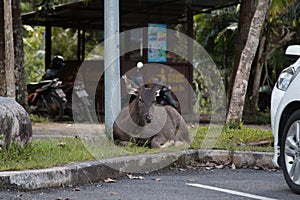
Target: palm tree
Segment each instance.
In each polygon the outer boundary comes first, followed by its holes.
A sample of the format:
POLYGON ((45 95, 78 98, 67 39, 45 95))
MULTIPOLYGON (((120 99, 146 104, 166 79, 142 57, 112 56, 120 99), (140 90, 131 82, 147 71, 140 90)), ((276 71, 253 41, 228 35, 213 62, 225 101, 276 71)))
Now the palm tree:
POLYGON ((257 5, 256 10, 252 19, 246 44, 241 54, 241 56, 233 87, 227 116, 226 121, 227 124, 239 124, 242 120, 242 116, 244 108, 245 100, 246 93, 248 85, 248 81, 252 63, 258 47, 260 35, 261 30, 268 10, 269 9, 271 0, 260 0, 257 5))
POLYGON ((272 0, 272 2, 271 6, 269 10, 270 15, 274 16, 280 14, 281 14, 286 11, 287 11, 287 8, 294 3, 298 1, 296 0, 272 0))

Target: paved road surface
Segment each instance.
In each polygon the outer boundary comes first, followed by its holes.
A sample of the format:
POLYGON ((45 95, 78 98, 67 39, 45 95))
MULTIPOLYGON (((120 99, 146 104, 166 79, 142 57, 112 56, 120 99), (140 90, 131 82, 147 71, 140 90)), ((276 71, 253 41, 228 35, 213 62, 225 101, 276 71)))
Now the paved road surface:
POLYGON ((162 199, 171 200, 196 200, 200 199, 209 200, 215 200, 234 199, 238 200, 243 199, 254 199, 271 200, 276 199, 299 200, 300 196, 291 193, 284 181, 281 170, 274 172, 259 170, 241 169, 237 170, 227 169, 222 169, 206 170, 206 168, 191 169, 179 170, 180 169, 166 170, 142 175, 141 179, 130 179, 126 176, 117 179, 115 183, 111 183, 101 182, 78 186, 71 186, 63 188, 36 191, 32 192, 0 191, 0 199, 41 200, 61 199, 78 200, 147 200, 149 199, 154 200, 162 199))

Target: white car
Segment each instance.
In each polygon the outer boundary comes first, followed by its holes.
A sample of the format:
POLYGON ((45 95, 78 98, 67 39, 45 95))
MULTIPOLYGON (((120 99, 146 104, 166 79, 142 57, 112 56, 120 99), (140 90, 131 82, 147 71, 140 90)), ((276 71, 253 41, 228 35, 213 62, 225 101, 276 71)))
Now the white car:
POLYGON ((282 71, 272 92, 271 105, 271 118, 272 130, 274 138, 274 154, 273 163, 277 166, 282 168, 286 182, 293 192, 300 194, 300 73, 299 75, 300 67, 300 45, 292 45, 287 48, 286 55, 295 57, 297 61, 282 71))

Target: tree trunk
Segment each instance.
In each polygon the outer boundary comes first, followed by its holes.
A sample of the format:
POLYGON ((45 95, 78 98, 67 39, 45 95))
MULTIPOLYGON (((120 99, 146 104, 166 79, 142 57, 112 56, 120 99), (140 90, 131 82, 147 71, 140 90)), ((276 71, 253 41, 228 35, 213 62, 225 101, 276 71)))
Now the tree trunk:
POLYGON ((1 27, 4 27, 4 14, 3 1, 0 1, 0 92, 0 96, 6 96, 7 87, 6 86, 5 66, 5 55, 4 48, 5 50, 4 35, 4 29, 2 28, 1 27))
POLYGON ((21 104, 22 106, 26 108, 27 106, 27 95, 26 78, 26 74, 24 66, 24 57, 23 42, 22 25, 20 13, 20 0, 13 0, 13 7, 12 11, 13 17, 14 42, 15 64, 15 68, 16 88, 16 98, 17 102, 21 104))
POLYGON ((10 0, 4 0, 4 26, 5 34, 4 32, 5 48, 5 68, 6 74, 7 92, 7 96, 13 98, 14 100, 16 96, 15 91, 15 85, 14 64, 14 50, 13 29, 13 25, 12 18, 13 20, 12 13, 12 1, 10 0))
POLYGON ((265 48, 266 37, 264 35, 260 42, 258 54, 257 58, 257 62, 255 68, 255 73, 254 80, 253 84, 252 91, 251 108, 250 108, 253 113, 256 113, 258 110, 259 92, 261 78, 263 66, 264 64, 264 57, 263 55, 265 48))
POLYGON ((226 121, 227 124, 233 123, 234 124, 239 124, 242 120, 242 116, 244 108, 246 92, 247 91, 248 81, 252 63, 258 47, 259 42, 260 34, 267 12, 270 5, 270 0, 259 0, 255 13, 252 20, 249 32, 247 41, 245 47, 242 52, 237 72, 232 91, 230 103, 226 121))
MULTIPOLYGON (((231 81, 229 87, 228 94, 232 94, 231 93, 235 78, 237 72, 241 54, 243 49, 245 46, 247 40, 251 22, 255 11, 256 5, 256 0, 241 0, 241 5, 239 17, 238 32, 237 37, 235 41, 234 48, 234 64, 231 75, 231 81)), ((230 98, 229 101, 230 103, 230 98)))

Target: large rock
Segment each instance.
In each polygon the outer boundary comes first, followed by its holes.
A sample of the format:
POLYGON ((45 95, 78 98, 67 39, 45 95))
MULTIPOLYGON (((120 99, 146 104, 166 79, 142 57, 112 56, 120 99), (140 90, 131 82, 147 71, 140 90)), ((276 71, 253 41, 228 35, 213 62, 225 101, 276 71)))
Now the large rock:
POLYGON ((31 141, 32 135, 32 127, 29 115, 28 114, 24 108, 13 99, 5 97, 0 97, 0 145, 5 147, 9 147, 9 146, 12 142, 16 142, 21 147, 26 145, 31 141))

